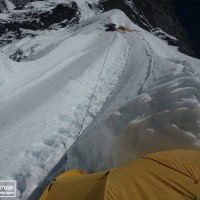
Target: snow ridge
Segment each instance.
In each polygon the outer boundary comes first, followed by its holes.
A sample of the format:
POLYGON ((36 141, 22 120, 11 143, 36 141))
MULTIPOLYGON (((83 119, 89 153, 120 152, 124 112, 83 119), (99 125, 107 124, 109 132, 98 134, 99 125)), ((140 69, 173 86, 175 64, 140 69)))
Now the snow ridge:
MULTIPOLYGON (((136 144, 137 138, 148 147, 147 143, 143 142, 144 138, 149 137, 150 145, 156 140, 155 133, 163 131, 158 124, 165 124, 164 131, 166 136, 171 129, 170 138, 178 133, 186 135, 191 145, 198 142, 200 126, 199 103, 200 99, 199 94, 200 61, 179 53, 176 48, 169 46, 163 41, 134 24, 118 9, 86 19, 77 25, 50 32, 46 31, 35 38, 27 38, 14 44, 19 47, 24 47, 24 52, 29 54, 29 60, 18 63, 12 61, 1 52, 0 57, 0 129, 1 138, 0 148, 5 150, 0 152, 0 179, 14 179, 18 181, 17 195, 18 199, 27 199, 37 186, 68 151, 68 159, 67 167, 78 168, 95 171, 115 166, 121 162, 116 159, 123 148, 124 140, 129 148, 134 150, 134 156, 139 155, 140 148, 134 149, 130 144, 136 144), (118 26, 125 26, 136 31, 124 33, 104 31, 106 23, 114 23, 118 26), (102 156, 101 163, 95 163, 95 167, 93 162, 98 154, 102 156), (186 123, 188 119, 187 115, 194 119, 191 126, 186 123), (36 53, 30 56, 29 51, 35 45, 36 53), (122 130, 126 130, 130 134, 125 134, 129 139, 125 138, 122 130), (106 146, 98 145, 98 137, 106 146), (82 163, 81 155, 86 159, 82 163), (119 149, 114 154, 117 145, 119 149), (156 123, 158 119, 162 123, 156 123), (136 134, 136 138, 132 133, 136 134)), ((13 49, 13 44, 4 49, 8 52, 13 49)), ((123 157, 127 159, 131 157, 123 157)))

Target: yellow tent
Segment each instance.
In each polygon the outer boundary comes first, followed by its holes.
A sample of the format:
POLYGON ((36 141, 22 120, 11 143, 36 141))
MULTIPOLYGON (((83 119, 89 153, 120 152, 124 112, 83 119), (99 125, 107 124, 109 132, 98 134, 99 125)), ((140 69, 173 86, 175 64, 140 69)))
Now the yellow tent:
POLYGON ((200 200, 200 151, 180 150, 175 150, 173 151, 165 151, 145 156, 135 160, 134 161, 119 168, 97 173, 89 174, 85 174, 81 171, 71 171, 65 172, 58 176, 45 190, 40 199, 41 200, 190 200, 200 200))
POLYGON ((136 30, 130 29, 129 28, 122 26, 118 26, 120 27, 116 28, 116 30, 126 31, 124 32, 128 31, 126 32, 132 32, 136 30))

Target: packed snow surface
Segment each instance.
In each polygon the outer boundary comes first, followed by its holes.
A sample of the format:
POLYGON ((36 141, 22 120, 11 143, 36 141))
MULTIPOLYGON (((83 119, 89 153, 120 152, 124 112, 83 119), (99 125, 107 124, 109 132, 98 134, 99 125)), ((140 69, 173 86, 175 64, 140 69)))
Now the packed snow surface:
MULTIPOLYGON (((175 101, 173 105, 161 107, 161 111, 157 108, 156 112, 163 112, 169 109, 179 109, 180 112, 189 106, 192 109, 199 109, 199 92, 200 61, 184 55, 161 40, 132 23, 120 10, 114 10, 88 19, 70 29, 66 28, 50 32, 45 32, 35 38, 27 38, 2 48, 5 53, 0 54, 0 159, 0 179, 13 179, 18 180, 17 197, 25 200, 62 157, 70 147, 91 123, 96 124, 115 112, 115 116, 119 117, 123 116, 119 110, 122 105, 130 101, 135 110, 141 101, 141 110, 152 101, 159 102, 159 97, 156 92, 166 91, 174 97, 169 101, 175 101), (29 57, 27 61, 18 63, 10 60, 6 55, 17 46, 21 46, 28 55, 31 48, 35 47, 35 54, 29 57), (113 23, 137 30, 126 34, 118 32, 105 32, 103 26, 108 23, 113 23)), ((140 121, 148 119, 148 115, 152 114, 149 110, 145 113, 138 112, 123 122, 132 126, 138 125, 140 121)), ((199 134, 198 129, 190 128, 184 132, 197 141, 199 134)), ((154 127, 146 127, 150 133, 154 133, 154 127)), ((197 112, 194 124, 200 120, 197 112)), ((87 147, 87 138, 83 144, 87 147)), ((177 124, 172 126, 178 130, 177 124)))

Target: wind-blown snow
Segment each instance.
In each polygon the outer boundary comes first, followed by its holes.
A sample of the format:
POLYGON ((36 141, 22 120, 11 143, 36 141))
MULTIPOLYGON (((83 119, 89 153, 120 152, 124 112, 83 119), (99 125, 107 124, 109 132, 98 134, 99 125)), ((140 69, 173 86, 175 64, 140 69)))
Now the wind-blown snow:
MULTIPOLYGON (((14 179, 18 181, 18 196, 25 200, 61 158, 87 127, 91 122, 97 124, 119 109, 122 105, 131 102, 124 110, 131 114, 126 118, 122 112, 115 114, 119 119, 117 126, 127 124, 140 126, 140 121, 145 122, 153 117, 156 112, 161 112, 160 116, 166 116, 166 110, 180 109, 190 106, 198 109, 199 97, 195 89, 199 91, 200 61, 181 54, 161 40, 132 23, 121 11, 113 10, 113 11, 89 18, 71 29, 63 29, 51 32, 45 32, 33 39, 27 38, 4 47, 4 52, 8 53, 18 46, 22 48, 29 55, 31 48, 35 47, 35 53, 29 56, 29 61, 18 63, 12 61, 4 54, 0 53, 0 132, 1 136, 0 149, 4 149, 0 153, 0 179, 14 179), (105 23, 113 23, 135 29, 139 31, 122 34, 118 32, 104 32, 105 23), (159 95, 165 88, 168 93, 173 94, 169 104, 163 100, 163 106, 159 95), (188 89, 187 80, 191 80, 191 85, 188 89), (159 101, 155 108, 151 105, 159 101)), ((78 153, 85 155, 85 169, 90 168, 89 163, 103 146, 88 142, 88 138, 81 137, 85 148, 78 153), (85 154, 92 145, 96 145, 96 153, 91 151, 91 158, 85 154)), ((76 157, 70 160, 70 155, 73 155, 73 149, 69 155, 69 166, 82 167, 80 163, 76 162, 76 157)), ((199 135, 190 128, 184 132, 196 139, 199 135)), ((108 167, 102 160, 101 166, 96 166, 95 170, 108 167)), ((155 127, 146 127, 151 135, 156 131, 155 127)), ((101 139, 105 141, 113 137, 104 134, 101 139)), ((108 140, 104 152, 110 148, 108 140)), ((100 132, 96 129, 94 134, 93 138, 100 132)), ((88 10, 82 6, 86 14, 88 10)), ((102 137, 100 133, 97 138, 102 137)), ((196 118, 200 118, 197 113, 196 118)))
MULTIPOLYGON (((180 53, 174 48, 169 46, 163 41, 150 34, 140 28, 140 32, 134 33, 125 33, 131 47, 131 52, 127 62, 131 64, 127 66, 123 78, 126 81, 121 81, 119 87, 116 88, 113 95, 103 108, 101 114, 85 132, 79 140, 74 143, 67 153, 67 163, 62 162, 66 169, 81 169, 90 172, 95 172, 101 170, 106 170, 120 165, 124 163, 146 154, 163 150, 176 149, 200 149, 200 128, 199 124, 200 116, 200 61, 180 53), (116 115, 116 111, 121 114, 116 115), (123 102, 124 105, 119 104, 123 102)), ((56 175, 51 173, 52 178, 56 175)))

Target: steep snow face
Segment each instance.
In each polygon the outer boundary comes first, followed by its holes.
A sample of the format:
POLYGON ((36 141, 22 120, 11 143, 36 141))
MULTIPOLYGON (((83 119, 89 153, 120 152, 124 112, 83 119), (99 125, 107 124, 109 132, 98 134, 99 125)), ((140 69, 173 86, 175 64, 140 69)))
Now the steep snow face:
POLYGON ((94 9, 96 8, 94 7, 91 9, 89 6, 89 4, 95 4, 99 1, 97 0, 88 0, 90 1, 82 0, 75 0, 75 1, 77 4, 80 10, 81 16, 81 21, 85 20, 96 15, 98 13, 99 13, 98 9, 94 9))
MULTIPOLYGON (((150 137, 155 133, 160 133, 164 130, 163 134, 170 137, 172 141, 175 136, 175 131, 170 134, 170 130, 180 130, 180 140, 187 135, 188 141, 180 147, 186 148, 188 144, 195 149, 199 135, 199 93, 200 61, 179 53, 176 49, 169 46, 163 41, 132 23, 120 10, 114 10, 107 13, 92 17, 71 28, 66 28, 51 32, 45 32, 39 36, 16 42, 14 46, 22 46, 27 54, 33 45, 41 43, 34 55, 29 56, 29 61, 18 63, 12 61, 5 55, 1 53, 0 76, 0 149, 4 149, 0 153, 0 179, 14 179, 18 182, 17 197, 25 200, 62 157, 73 143, 73 147, 69 150, 67 168, 81 168, 91 172, 117 165, 134 157, 129 156, 121 162, 117 159, 127 143, 127 152, 134 153, 135 157, 147 151, 140 151, 148 142, 150 137), (138 31, 124 33, 103 31, 107 23, 114 23, 118 26, 125 26, 138 31), (138 144, 136 151, 130 144, 138 144), (131 137, 122 137, 128 133, 131 137), (139 135, 142 139, 137 143, 139 135), (97 163, 97 155, 101 157, 97 163), (186 116, 190 116, 191 121, 186 116), (132 134, 136 132, 140 135, 132 134)), ((161 149, 162 143, 155 141, 156 137, 152 137, 151 146, 158 145, 154 150, 161 149)), ((62 170, 67 161, 64 160, 61 166, 62 170)), ((4 51, 12 51, 12 45, 4 51)), ((52 178, 57 174, 49 174, 52 178)), ((165 148, 175 148, 173 146, 165 148)))

